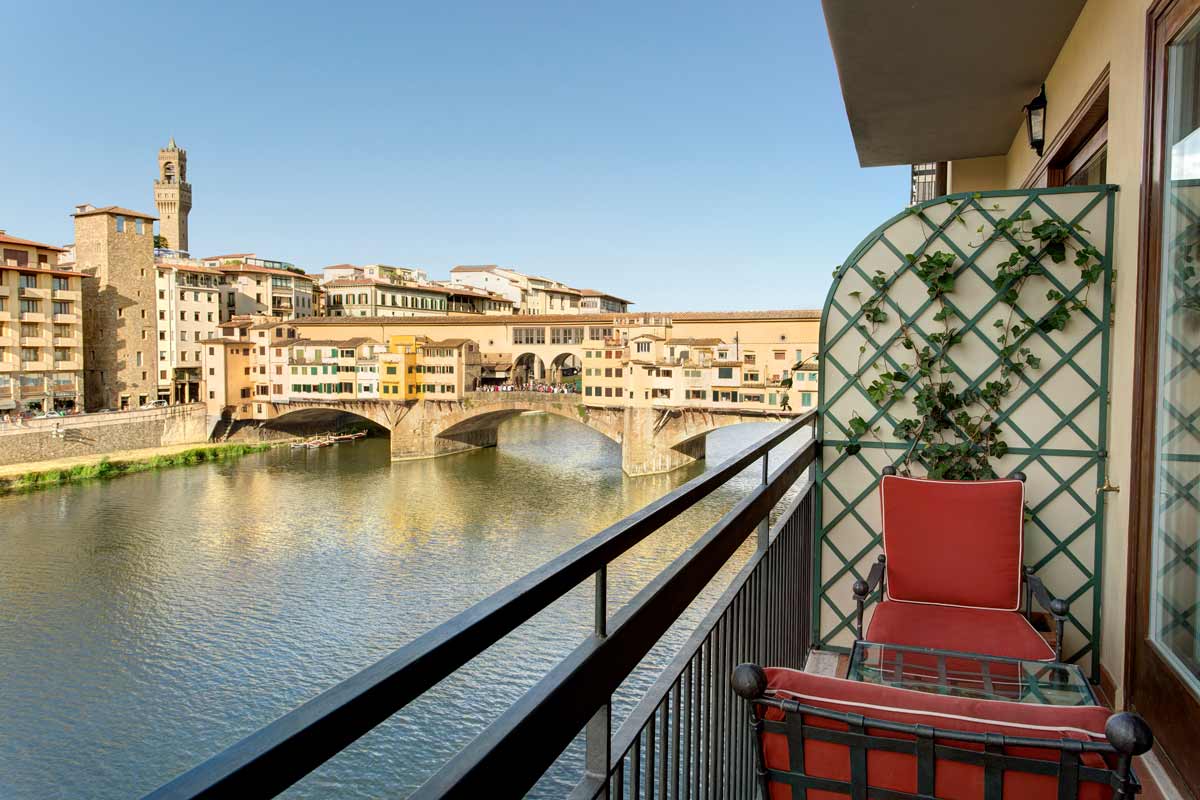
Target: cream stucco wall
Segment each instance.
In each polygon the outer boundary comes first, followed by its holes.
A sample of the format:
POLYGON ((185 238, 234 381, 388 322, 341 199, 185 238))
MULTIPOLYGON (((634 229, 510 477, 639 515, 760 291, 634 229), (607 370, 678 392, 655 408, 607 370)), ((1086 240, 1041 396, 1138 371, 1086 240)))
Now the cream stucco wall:
MULTIPOLYGON (((1120 186, 1116 210, 1114 263, 1117 273, 1114 295, 1115 320, 1113 333, 1109 457, 1110 482, 1123 487, 1121 492, 1108 495, 1102 595, 1102 665, 1120 688, 1123 674, 1126 623, 1128 526, 1131 430, 1133 407, 1134 331, 1137 303, 1139 204, 1145 104, 1145 26, 1149 0, 1089 0, 1045 80, 1047 99, 1047 141, 1051 143, 1107 66, 1109 70, 1109 106, 1107 182, 1120 186)), ((1038 162, 1038 155, 1028 147, 1025 129, 1017 127, 1008 153, 998 157, 955 162, 950 165, 950 192, 1020 187, 1038 162), (1003 165, 1002 173, 995 170, 997 161, 1003 165)))
POLYGON ((1007 167, 1006 158, 1002 156, 967 159, 951 162, 948 166, 948 191, 953 193, 983 191, 1004 186, 1007 167))

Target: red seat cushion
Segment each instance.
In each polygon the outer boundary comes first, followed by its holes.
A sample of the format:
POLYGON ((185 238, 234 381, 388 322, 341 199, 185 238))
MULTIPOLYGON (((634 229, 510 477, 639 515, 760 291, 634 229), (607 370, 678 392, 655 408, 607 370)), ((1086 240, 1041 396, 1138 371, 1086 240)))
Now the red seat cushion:
POLYGON ((1024 484, 1018 480, 966 481, 944 481, 884 475, 880 483, 883 541, 886 557, 888 598, 901 601, 965 606, 1016 611, 1020 602, 1024 500, 1024 484))
POLYGON ((950 606, 914 604, 885 600, 874 607, 864 638, 872 642, 931 648, 1031 660, 1054 660, 1054 651, 1021 613, 1010 611, 996 611, 950 606))
MULTIPOLYGON (((807 674, 793 670, 767 668, 768 694, 798 701, 804 705, 908 724, 920 724, 951 731, 992 732, 1015 737, 1104 741, 1104 725, 1111 712, 1099 706, 1060 707, 952 697, 807 674)), ((895 792, 916 792, 916 759, 908 753, 868 750, 866 764, 868 786, 895 792)), ((983 800, 984 767, 938 758, 935 767, 935 797, 953 800, 983 800)), ((847 745, 805 736, 803 770, 807 775, 841 781, 850 780, 850 753, 847 745)), ((1056 776, 1038 775, 1007 771, 1003 785, 1003 800, 1053 800, 1059 796, 1056 776)), ((789 770, 790 760, 787 736, 768 732, 762 736, 764 759, 770 769, 789 770)), ((1009 755, 1057 762, 1059 753, 1045 748, 1008 748, 1009 755)), ((1112 797, 1110 787, 1081 782, 1079 800, 1105 800, 1112 797)), ((803 724, 835 730, 847 730, 846 724, 812 715, 803 715, 803 724)), ((770 800, 790 800, 793 796, 791 788, 779 782, 771 782, 770 800)), ((848 797, 846 793, 809 789, 808 800, 830 800, 848 797)), ((1084 754, 1083 763, 1094 767, 1113 766, 1097 754, 1084 754)), ((977 745, 944 739, 940 743, 964 749, 982 749, 977 745)), ((765 718, 782 721, 785 715, 779 709, 767 708, 765 718)), ((905 734, 878 731, 867 726, 867 733, 910 739, 905 734)))

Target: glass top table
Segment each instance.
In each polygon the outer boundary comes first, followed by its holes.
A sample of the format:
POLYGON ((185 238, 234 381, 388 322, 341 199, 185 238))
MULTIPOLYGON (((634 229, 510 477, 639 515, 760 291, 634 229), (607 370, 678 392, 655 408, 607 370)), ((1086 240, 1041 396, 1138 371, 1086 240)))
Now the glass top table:
POLYGON ((968 698, 1063 706, 1100 705, 1080 667, 1073 664, 1024 660, 861 641, 855 642, 846 677, 861 682, 968 698))

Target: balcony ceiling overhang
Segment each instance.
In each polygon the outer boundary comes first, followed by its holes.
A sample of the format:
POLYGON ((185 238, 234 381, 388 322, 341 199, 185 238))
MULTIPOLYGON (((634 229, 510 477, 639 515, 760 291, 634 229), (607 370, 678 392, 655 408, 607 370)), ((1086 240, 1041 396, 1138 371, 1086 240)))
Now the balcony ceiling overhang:
POLYGON ((850 125, 861 166, 868 167, 991 156, 1006 153, 1023 121, 1023 105, 1034 98, 1087 0, 1007 0, 1001 3, 973 0, 822 0, 823 7, 850 125))

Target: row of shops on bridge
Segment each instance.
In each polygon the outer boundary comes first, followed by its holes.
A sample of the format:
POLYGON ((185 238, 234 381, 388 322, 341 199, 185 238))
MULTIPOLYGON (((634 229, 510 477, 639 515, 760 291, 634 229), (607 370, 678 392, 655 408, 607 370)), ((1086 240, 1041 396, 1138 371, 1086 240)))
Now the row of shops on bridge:
POLYGON ((612 326, 584 328, 579 353, 555 360, 552 371, 533 353, 484 352, 484 343, 465 337, 436 338, 408 333, 376 338, 368 336, 336 337, 337 328, 321 329, 322 338, 308 338, 295 322, 251 318, 237 319, 222 325, 223 336, 206 340, 203 352, 204 399, 212 417, 264 420, 275 418, 291 404, 347 403, 365 401, 404 402, 424 400, 458 402, 473 392, 514 388, 578 393, 587 405, 671 407, 734 408, 768 411, 799 411, 816 406, 816 360, 801 349, 780 344, 758 352, 718 337, 682 337, 674 335, 670 318, 649 316, 617 319, 612 326))

